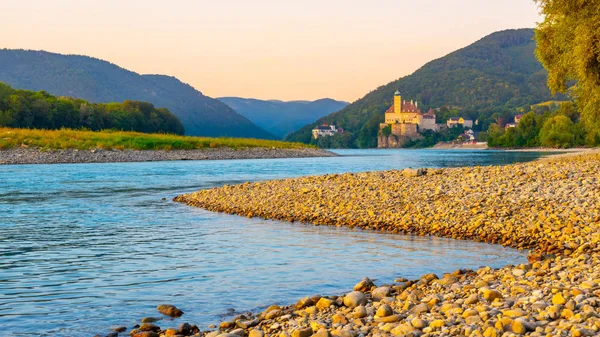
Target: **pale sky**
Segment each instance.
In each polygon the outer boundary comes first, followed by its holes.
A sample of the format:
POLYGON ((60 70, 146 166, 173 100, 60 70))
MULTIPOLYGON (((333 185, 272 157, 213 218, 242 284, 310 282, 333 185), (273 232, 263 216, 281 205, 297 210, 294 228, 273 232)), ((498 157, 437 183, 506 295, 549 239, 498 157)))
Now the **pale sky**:
POLYGON ((0 0, 0 48, 45 50, 58 53, 87 55, 106 60, 138 73, 165 74, 175 76, 211 97, 232 96, 285 100, 330 98, 353 101, 379 86, 411 73, 426 63, 467 45, 495 31, 513 28, 532 28, 542 19, 533 0, 229 0, 0 0))

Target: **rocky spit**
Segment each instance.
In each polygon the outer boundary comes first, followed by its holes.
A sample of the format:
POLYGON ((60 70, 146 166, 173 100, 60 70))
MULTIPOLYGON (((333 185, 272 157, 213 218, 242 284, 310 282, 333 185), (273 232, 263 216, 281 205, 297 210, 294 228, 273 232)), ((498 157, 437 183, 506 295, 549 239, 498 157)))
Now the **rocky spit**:
POLYGON ((351 292, 338 296, 315 296, 304 298, 289 306, 272 306, 260 313, 246 314, 221 323, 217 331, 196 333, 211 336, 279 336, 283 337, 344 336, 591 336, 600 334, 600 160, 599 153, 550 157, 538 161, 504 166, 425 169, 317 176, 226 186, 176 197, 176 201, 211 210, 252 217, 312 223, 318 225, 344 226, 416 235, 429 235, 494 243, 531 251, 527 263, 498 269, 460 270, 444 275, 427 274, 416 280, 398 279, 389 284, 378 284, 366 278, 359 282, 351 292))
POLYGON ((91 163, 124 162, 170 161, 181 160, 214 160, 237 159, 261 159, 284 158, 325 157, 337 156, 333 153, 325 150, 311 148, 295 149, 253 148, 240 149, 222 148, 199 150, 105 150, 101 149, 83 150, 70 149, 62 150, 43 150, 32 148, 14 148, 16 149, 0 150, 0 164, 47 164, 70 163, 91 163))
MULTIPOLYGON (((485 267, 478 270, 459 270, 443 275, 427 274, 413 281, 400 277, 390 284, 379 284, 367 278, 358 282, 352 291, 338 296, 313 295, 288 306, 271 305, 262 312, 244 314, 227 320, 207 331, 186 323, 176 327, 159 327, 160 322, 139 324, 129 331, 124 327, 115 328, 137 337, 184 336, 235 337, 422 336, 600 336, 600 154, 552 156, 535 162, 504 166, 426 169, 318 176, 226 186, 176 197, 176 201, 212 210, 252 217, 306 222, 321 225, 345 226, 417 235, 430 235, 495 243, 531 251, 527 263, 496 269, 485 267)), ((179 311, 165 311, 169 306, 159 306, 159 312, 169 316, 184 314, 179 311)))

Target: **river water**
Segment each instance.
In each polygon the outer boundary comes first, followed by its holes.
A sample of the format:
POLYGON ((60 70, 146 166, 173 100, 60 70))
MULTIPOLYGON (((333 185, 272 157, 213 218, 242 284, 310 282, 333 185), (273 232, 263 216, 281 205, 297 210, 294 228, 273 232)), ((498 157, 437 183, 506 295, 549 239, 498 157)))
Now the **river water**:
POLYGON ((3 336, 90 336, 109 333, 111 327, 122 324, 130 327, 146 316, 158 316, 155 307, 163 303, 175 304, 186 313, 181 319, 157 323, 162 327, 175 326, 184 321, 199 324, 202 330, 224 317, 233 309, 237 312, 256 310, 274 303, 287 304, 312 294, 337 294, 348 290, 365 275, 377 279, 377 283, 390 282, 397 277, 415 278, 429 272, 444 273, 460 268, 475 268, 483 265, 500 266, 525 262, 526 253, 493 245, 446 239, 391 235, 364 231, 267 221, 214 213, 171 202, 176 195, 201 189, 253 180, 276 179, 303 175, 395 169, 410 167, 439 167, 500 164, 536 159, 544 154, 488 151, 382 150, 340 150, 341 157, 330 158, 132 163, 0 166, 0 324, 3 336))

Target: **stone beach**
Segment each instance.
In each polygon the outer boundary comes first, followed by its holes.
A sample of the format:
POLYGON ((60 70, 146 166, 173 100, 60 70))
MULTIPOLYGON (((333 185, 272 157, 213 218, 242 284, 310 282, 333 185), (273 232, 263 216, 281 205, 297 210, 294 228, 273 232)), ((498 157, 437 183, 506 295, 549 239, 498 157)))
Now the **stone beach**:
POLYGON ((337 155, 328 151, 314 148, 290 149, 262 148, 246 148, 242 149, 220 148, 197 150, 107 150, 102 149, 82 150, 71 149, 61 150, 42 150, 34 148, 13 148, 15 149, 0 150, 0 165, 5 164, 47 164, 70 163, 92 163, 125 162, 169 161, 180 160, 217 160, 240 159, 302 158, 311 157, 331 157, 337 155))
POLYGON ((311 223, 317 225, 343 226, 415 235, 430 235, 499 244, 530 251, 528 262, 498 269, 460 270, 443 275, 427 274, 415 280, 408 280, 399 275, 393 283, 383 285, 364 277, 348 294, 306 297, 289 306, 271 306, 259 313, 247 313, 225 321, 211 331, 198 331, 152 327, 153 331, 140 331, 140 327, 130 332, 131 336, 274 336, 288 337, 339 336, 591 336, 600 334, 600 258, 598 254, 600 237, 600 153, 559 155, 528 163, 503 166, 427 169, 328 175, 225 186, 176 197, 175 201, 211 210, 251 217, 311 223))

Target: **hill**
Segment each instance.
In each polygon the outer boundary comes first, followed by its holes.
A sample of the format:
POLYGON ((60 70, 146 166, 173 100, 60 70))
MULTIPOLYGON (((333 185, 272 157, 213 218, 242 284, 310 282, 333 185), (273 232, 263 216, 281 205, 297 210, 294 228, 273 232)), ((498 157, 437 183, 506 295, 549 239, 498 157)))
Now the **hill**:
POLYGON ((223 97, 218 99, 232 108, 238 113, 244 116, 260 127, 274 135, 281 138, 307 124, 315 122, 318 119, 343 108, 349 103, 326 98, 314 101, 293 101, 287 102, 276 100, 266 100, 250 99, 235 97, 223 97))
POLYGON ((399 89, 404 98, 418 100, 422 111, 430 108, 447 107, 457 110, 460 115, 480 120, 480 126, 484 129, 498 117, 513 114, 516 108, 526 106, 554 99, 546 86, 547 73, 534 56, 533 29, 520 29, 496 32, 468 46, 439 59, 430 62, 410 75, 399 79, 380 87, 343 109, 304 127, 285 138, 292 141, 311 142, 311 129, 316 125, 323 123, 334 123, 342 127, 347 131, 343 143, 351 147, 375 147, 379 123, 383 121, 383 113, 391 105, 394 92, 399 89))
POLYGON ((180 120, 167 109, 154 107, 151 103, 127 100, 122 103, 90 103, 81 99, 66 97, 56 97, 43 91, 37 92, 25 90, 15 90, 0 81, 0 126, 33 129, 41 129, 84 128, 95 131, 106 129, 134 131, 149 133, 160 133, 183 134, 184 128, 180 120))
POLYGON ((191 86, 180 81, 174 77, 159 75, 141 75, 105 61, 85 56, 56 54, 43 51, 12 50, 2 49, 0 53, 0 81, 7 83, 15 88, 37 91, 43 90, 55 95, 77 97, 93 102, 105 103, 129 100, 147 101, 158 107, 167 108, 180 119, 189 135, 265 138, 274 137, 234 111, 224 103, 206 96, 191 86))

